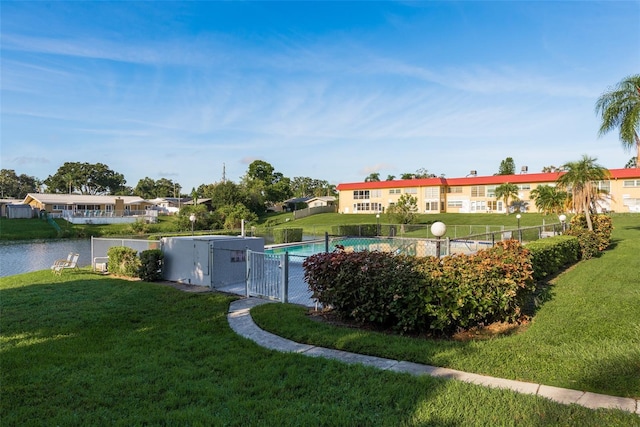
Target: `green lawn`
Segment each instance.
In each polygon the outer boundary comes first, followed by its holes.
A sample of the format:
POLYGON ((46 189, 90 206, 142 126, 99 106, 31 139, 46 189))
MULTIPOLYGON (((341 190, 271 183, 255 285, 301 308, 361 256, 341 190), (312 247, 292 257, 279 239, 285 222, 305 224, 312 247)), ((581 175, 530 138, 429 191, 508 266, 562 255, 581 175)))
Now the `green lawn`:
POLYGON ((252 313, 256 322, 265 329, 300 342, 397 359, 407 360, 501 377, 620 396, 640 398, 640 260, 640 215, 615 215, 614 220, 613 246, 599 258, 580 263, 557 278, 551 288, 551 299, 542 306, 525 332, 488 340, 468 342, 408 338, 352 329, 336 327, 310 320, 306 315, 306 309, 292 305, 271 304, 255 308, 252 313))
POLYGON ((0 412, 3 426, 172 425, 251 425, 402 426, 435 425, 450 426, 525 425, 631 426, 640 424, 638 415, 613 410, 593 411, 582 407, 560 405, 542 398, 451 381, 388 372, 295 354, 283 354, 267 350, 237 335, 229 328, 226 317, 229 303, 234 297, 218 294, 192 294, 155 284, 126 281, 81 270, 58 277, 45 270, 0 279, 0 341, 1 386, 0 412))

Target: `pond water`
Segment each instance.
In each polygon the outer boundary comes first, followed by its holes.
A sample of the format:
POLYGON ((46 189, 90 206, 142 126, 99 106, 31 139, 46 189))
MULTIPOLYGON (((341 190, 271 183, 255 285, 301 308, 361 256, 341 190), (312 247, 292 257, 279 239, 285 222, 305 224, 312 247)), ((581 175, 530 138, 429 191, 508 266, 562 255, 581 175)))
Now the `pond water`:
POLYGON ((55 260, 60 259, 65 259, 70 251, 80 254, 78 263, 79 267, 91 265, 91 239, 66 239, 64 240, 36 240, 13 242, 0 242, 0 277, 4 277, 29 272, 49 269, 55 260))

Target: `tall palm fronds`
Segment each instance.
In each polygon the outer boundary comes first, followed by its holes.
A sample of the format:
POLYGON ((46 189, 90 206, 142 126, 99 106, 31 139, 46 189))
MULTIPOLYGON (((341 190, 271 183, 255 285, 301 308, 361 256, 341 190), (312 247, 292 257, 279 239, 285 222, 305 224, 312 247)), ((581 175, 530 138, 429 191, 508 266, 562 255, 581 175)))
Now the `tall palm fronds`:
POLYGON ((558 184, 563 188, 570 192, 572 199, 572 208, 577 213, 585 213, 588 229, 593 231, 593 228, 590 216, 591 208, 600 197, 601 193, 597 188, 596 183, 609 178, 609 170, 596 163, 597 158, 591 158, 584 154, 581 160, 573 162, 569 162, 563 165, 566 172, 558 178, 558 184))
POLYGON ((568 193, 554 186, 546 185, 540 185, 532 190, 530 194, 535 203, 537 209, 545 214, 549 214, 553 213, 558 214, 563 212, 568 198, 568 193))
POLYGON ((638 149, 636 167, 640 167, 640 74, 631 76, 618 83, 616 87, 602 94, 595 104, 596 113, 601 115, 602 123, 599 132, 600 136, 616 128, 619 128, 619 137, 623 145, 626 149, 631 150, 634 146, 638 149))
POLYGON ((503 199, 504 201, 507 212, 509 215, 509 199, 518 199, 518 191, 519 189, 517 185, 509 183, 504 184, 500 185, 495 188, 495 196, 497 200, 503 199))

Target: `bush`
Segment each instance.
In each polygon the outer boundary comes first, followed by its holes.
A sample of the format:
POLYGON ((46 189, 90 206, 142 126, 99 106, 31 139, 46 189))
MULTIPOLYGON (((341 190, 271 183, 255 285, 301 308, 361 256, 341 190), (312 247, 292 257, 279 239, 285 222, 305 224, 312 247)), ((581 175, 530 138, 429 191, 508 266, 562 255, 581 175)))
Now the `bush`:
POLYGON ((108 254, 108 266, 109 272, 120 275, 130 277, 137 277, 140 265, 140 261, 137 255, 137 251, 128 247, 116 246, 108 249, 107 256, 108 254))
POLYGON ((157 281, 163 279, 162 271, 164 256, 163 252, 159 249, 151 249, 140 252, 140 266, 138 272, 138 277, 145 281, 157 281))
POLYGON ((378 235, 378 224, 361 224, 357 225, 353 225, 340 225, 332 227, 332 235, 339 236, 349 236, 370 237, 378 235))
POLYGON ((298 242, 302 241, 303 232, 303 228, 278 228, 273 230, 274 243, 278 244, 281 243, 285 243, 298 242))
POLYGON ((439 333, 450 333, 465 328, 500 321, 516 321, 520 316, 525 296, 533 290, 532 270, 529 251, 516 241, 499 242, 495 247, 475 254, 445 257, 441 260, 434 257, 419 258, 367 251, 352 253, 341 251, 317 254, 307 258, 303 264, 306 280, 316 299, 324 305, 333 307, 337 314, 345 318, 386 328, 390 327, 401 333, 423 332, 429 330, 439 333))
MULTIPOLYGON (((597 250, 595 254, 590 254, 589 249, 585 255, 587 255, 586 259, 597 256, 597 251, 603 251, 607 249, 610 244, 611 234, 613 229, 611 217, 603 214, 598 214, 596 215, 591 215, 591 219, 593 228, 593 232, 596 240, 596 246, 597 250)), ((583 231, 588 230, 585 214, 574 215, 570 223, 571 227, 567 234, 577 236, 582 236, 588 240, 581 244, 591 249, 592 243, 592 236, 583 234, 583 231)))
POLYGON ((599 244, 598 238, 595 232, 585 229, 573 228, 567 233, 578 238, 579 243, 580 247, 580 258, 584 260, 589 259, 596 257, 600 255, 599 244))
POLYGON ((558 272, 564 267, 577 262, 580 258, 581 250, 579 240, 576 236, 562 235, 533 241, 527 244, 526 248, 530 251, 534 280, 539 281, 558 272))

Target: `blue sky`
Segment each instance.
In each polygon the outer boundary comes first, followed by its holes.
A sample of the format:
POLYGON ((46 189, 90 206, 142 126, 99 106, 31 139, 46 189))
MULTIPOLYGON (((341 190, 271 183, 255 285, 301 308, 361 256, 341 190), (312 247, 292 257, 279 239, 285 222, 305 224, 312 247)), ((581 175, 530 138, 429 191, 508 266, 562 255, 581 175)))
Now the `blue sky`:
POLYGON ((287 177, 306 176, 337 183, 361 181, 374 171, 384 178, 423 168, 446 177, 463 177, 473 169, 481 175, 496 174, 501 160, 512 156, 518 169, 526 165, 531 173, 588 155, 607 168, 622 168, 634 154, 623 149, 616 132, 598 138, 599 119, 593 108, 600 94, 627 76, 640 73, 640 2, 134 2, 1 2, 1 167, 45 179, 67 161, 103 163, 123 175, 132 188, 144 177, 173 179, 188 193, 192 187, 220 181, 225 163, 227 178, 238 182, 254 159, 266 160, 287 177))

